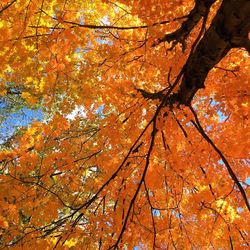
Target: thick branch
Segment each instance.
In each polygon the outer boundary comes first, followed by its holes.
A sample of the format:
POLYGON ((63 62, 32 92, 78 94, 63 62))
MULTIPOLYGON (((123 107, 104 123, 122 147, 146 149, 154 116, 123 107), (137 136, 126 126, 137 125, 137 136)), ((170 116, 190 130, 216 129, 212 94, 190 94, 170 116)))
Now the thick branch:
POLYGON ((151 93, 146 91, 142 89, 137 89, 137 91, 139 91, 145 99, 158 100, 156 99, 160 100, 164 100, 163 99, 165 95, 163 92, 165 91, 160 91, 155 93, 151 93))
POLYGON ((250 211, 250 206, 247 195, 246 195, 245 191, 237 177, 229 163, 224 155, 220 150, 210 138, 206 133, 202 127, 199 120, 197 115, 192 107, 190 105, 190 109, 193 114, 195 118, 195 121, 191 120, 192 124, 194 125, 197 130, 202 136, 212 147, 220 157, 227 169, 229 174, 234 182, 238 187, 243 199, 244 199, 245 204, 249 211, 250 211))
MULTIPOLYGON (((246 0, 224 0, 210 26, 194 50, 190 55, 182 71, 183 75, 179 90, 178 92, 170 96, 170 97, 166 104, 171 104, 175 103, 189 105, 198 90, 205 87, 204 82, 210 70, 228 53, 231 48, 236 48, 243 47, 250 53, 250 42, 248 38, 248 34, 250 29, 250 1, 246 0)), ((206 15, 204 11, 208 11, 214 1, 210 0, 206 1, 197 1, 194 9, 190 12, 189 17, 182 25, 180 29, 171 34, 166 35, 164 38, 159 39, 159 42, 164 41, 171 41, 173 40, 180 41, 188 35, 195 25, 197 20, 206 15)), ((150 93, 143 90, 139 90, 144 97, 148 99, 157 99, 162 100, 164 93, 161 91, 157 93, 150 93)))
POLYGON ((207 0, 199 1, 201 0, 196 0, 195 6, 194 7, 191 11, 186 17, 187 19, 182 23, 181 27, 174 32, 169 34, 167 34, 163 37, 157 40, 153 45, 154 47, 162 42, 169 42, 174 41, 183 43, 192 30, 201 19, 201 18, 207 14, 211 6, 216 0, 207 0))
POLYGON ((245 47, 249 50, 248 34, 250 23, 250 2, 247 0, 224 0, 211 25, 198 45, 193 54, 190 55, 184 70, 184 74, 178 95, 178 102, 184 104, 188 105, 198 90, 205 87, 204 82, 209 72, 228 52, 232 47, 245 47))

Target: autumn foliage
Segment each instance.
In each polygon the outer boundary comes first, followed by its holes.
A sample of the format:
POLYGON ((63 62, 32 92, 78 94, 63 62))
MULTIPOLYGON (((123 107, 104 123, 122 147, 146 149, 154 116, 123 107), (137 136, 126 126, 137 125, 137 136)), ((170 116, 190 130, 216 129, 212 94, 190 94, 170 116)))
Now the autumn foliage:
POLYGON ((13 136, 1 145, 0 160, 0 249, 138 249, 249 249, 250 220, 249 189, 249 54, 250 49, 248 37, 250 5, 248 0, 170 0, 113 0, 0 0, 0 94, 2 99, 10 100, 14 98, 30 108, 43 110, 43 121, 35 121, 27 127, 20 127, 13 136))

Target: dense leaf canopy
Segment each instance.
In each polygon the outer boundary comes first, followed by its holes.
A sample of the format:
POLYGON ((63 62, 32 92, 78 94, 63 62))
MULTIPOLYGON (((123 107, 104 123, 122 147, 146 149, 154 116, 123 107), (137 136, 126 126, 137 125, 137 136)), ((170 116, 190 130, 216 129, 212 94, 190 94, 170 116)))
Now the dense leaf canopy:
MULTIPOLYGON (((20 128, 1 145, 0 160, 0 248, 27 249, 178 249, 249 249, 250 220, 249 213, 249 119, 249 45, 250 2, 246 0, 113 0, 0 0, 0 94, 1 102, 11 104, 12 110, 26 107, 43 113, 43 119, 20 128)), ((5 108, 6 119, 10 112, 5 108)))

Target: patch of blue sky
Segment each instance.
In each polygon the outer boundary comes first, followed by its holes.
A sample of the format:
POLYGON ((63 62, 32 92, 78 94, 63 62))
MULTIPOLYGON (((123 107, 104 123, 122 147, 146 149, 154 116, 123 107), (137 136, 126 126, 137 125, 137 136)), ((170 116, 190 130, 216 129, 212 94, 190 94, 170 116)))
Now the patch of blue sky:
POLYGON ((211 100, 210 105, 213 106, 218 105, 220 103, 218 102, 217 102, 213 99, 211 97, 211 100))
POLYGON ((102 118, 104 118, 104 112, 103 114, 104 106, 106 105, 102 104, 104 105, 100 105, 96 110, 96 114, 100 116, 102 118))
POLYGON ((172 210, 172 213, 175 217, 179 219, 183 217, 182 214, 174 210, 172 210))
POLYGON ((81 47, 78 47, 75 49, 75 53, 78 53, 76 54, 81 53, 82 48, 81 47))
POLYGON ((75 106, 74 110, 70 113, 66 115, 66 118, 69 120, 73 120, 77 117, 87 118, 87 113, 85 107, 82 105, 78 106, 75 106))
POLYGON ((153 216, 158 217, 161 215, 160 211, 157 209, 153 209, 152 212, 153 216))
POLYGON ((223 112, 219 111, 217 111, 218 118, 218 122, 220 123, 225 121, 228 117, 229 116, 226 116, 223 112))
POLYGON ((7 103, 0 99, 0 109, 1 107, 0 113, 2 113, 2 110, 7 107, 7 103))
POLYGON ((198 97, 200 98, 195 97, 194 101, 192 107, 193 105, 194 110, 196 110, 197 111, 199 107, 199 104, 200 102, 204 103, 207 98, 208 97, 198 97))
POLYGON ((89 51, 89 47, 90 49, 92 45, 91 41, 88 41, 86 45, 83 47, 78 47, 75 49, 75 53, 76 53, 79 59, 83 58, 82 57, 83 52, 84 53, 88 53, 89 51))
MULTIPOLYGON (((224 114, 226 113, 224 113, 220 110, 219 110, 216 112, 218 116, 218 122, 221 123, 225 121, 228 117, 228 116, 224 114)), ((213 107, 217 105, 220 105, 220 103, 215 101, 215 100, 212 99, 210 105, 213 107)))
POLYGON ((220 159, 219 161, 218 159, 218 164, 223 165, 224 165, 224 163, 222 159, 220 159))
MULTIPOLYGON (((243 181, 245 182, 240 182, 240 184, 241 184, 243 188, 247 188, 247 185, 250 185, 250 177, 248 177, 243 181)), ((221 159, 216 162, 220 165, 224 165, 224 161, 223 163, 222 159, 221 159)), ((213 164, 215 170, 217 168, 217 164, 213 164)))
POLYGON ((242 213, 244 210, 244 208, 238 207, 237 210, 238 213, 242 213))
POLYGON ((206 130, 209 131, 211 130, 212 126, 210 125, 206 127, 206 130))
POLYGON ((218 166, 223 167, 224 165, 224 163, 222 159, 221 159, 216 162, 218 163, 213 163, 213 166, 215 170, 218 166))
POLYGON ((34 120, 39 121, 43 120, 43 113, 41 109, 35 110, 30 109, 26 108, 23 108, 18 111, 7 115, 8 116, 4 119, 3 119, 0 125, 0 144, 4 143, 7 140, 13 135, 14 135, 18 128, 27 126, 31 124, 34 120))
POLYGON ((105 44, 111 46, 113 45, 113 42, 109 40, 100 38, 98 38, 96 39, 97 43, 101 44, 105 44))
POLYGON ((145 245, 141 243, 139 243, 139 245, 134 247, 133 250, 141 250, 145 249, 145 245))
MULTIPOLYGON (((218 122, 221 123, 225 121, 228 117, 228 116, 224 115, 226 114, 221 111, 222 110, 217 110, 216 113, 218 116, 218 122)), ((193 105, 195 111, 196 109, 197 113, 199 108, 198 106, 199 102, 206 102, 204 101, 208 98, 206 97, 202 97, 204 98, 199 98, 199 99, 195 101, 193 105)), ((215 107, 215 106, 219 106, 220 104, 221 103, 214 100, 215 99, 210 98, 211 102, 210 101, 210 106, 215 107)), ((208 118, 209 117, 206 113, 204 116, 208 118)), ((211 129, 210 127, 209 130, 211 129)))
POLYGON ((246 177, 245 183, 248 185, 250 185, 250 177, 248 177, 247 179, 246 177))
POLYGON ((241 181, 239 182, 244 189, 248 188, 247 187, 247 185, 243 182, 241 181))
POLYGON ((84 23, 84 18, 83 13, 80 17, 80 25, 83 25, 84 23))

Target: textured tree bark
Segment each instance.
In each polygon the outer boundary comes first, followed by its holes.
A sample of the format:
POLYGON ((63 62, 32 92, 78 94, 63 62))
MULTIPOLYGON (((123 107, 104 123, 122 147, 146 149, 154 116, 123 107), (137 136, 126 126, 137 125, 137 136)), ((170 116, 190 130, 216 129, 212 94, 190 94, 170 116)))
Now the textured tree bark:
POLYGON ((204 35, 194 51, 190 56, 185 66, 183 78, 178 92, 176 98, 177 101, 182 104, 189 105, 198 90, 205 87, 204 82, 209 72, 228 52, 231 48, 238 47, 244 47, 249 51, 250 46, 249 45, 248 34, 250 26, 250 0, 224 0, 221 5, 211 25, 204 35))
POLYGON ((158 39, 153 45, 154 47, 162 42, 170 42, 174 41, 176 45, 176 43, 181 42, 183 45, 185 40, 192 30, 201 19, 203 17, 207 15, 211 6, 217 0, 197 0, 195 1, 195 5, 194 7, 186 17, 187 19, 182 23, 181 27, 172 33, 168 34, 167 34, 163 37, 158 39))
MULTIPOLYGON (((250 42, 248 38, 248 34, 250 30, 250 0, 223 0, 221 5, 209 28, 205 33, 193 52, 189 57, 183 69, 183 77, 178 91, 166 100, 166 105, 172 105, 173 103, 182 104, 189 106, 194 96, 198 90, 205 87, 205 80, 210 70, 228 53, 231 48, 235 48, 244 47, 250 54, 250 42)), ((205 17, 208 13, 211 6, 216 0, 196 0, 196 3, 193 9, 189 14, 186 21, 184 21, 180 28, 174 32, 166 35, 158 40, 153 46, 155 46, 162 42, 169 42, 173 41, 178 42, 182 42, 189 34, 202 17, 205 17)), ((165 95, 163 90, 156 93, 149 93, 141 89, 137 90, 147 99, 156 99, 163 100, 165 95)))

